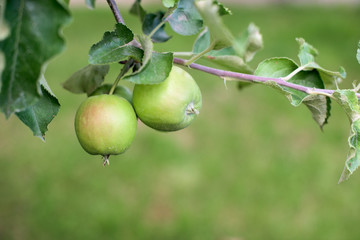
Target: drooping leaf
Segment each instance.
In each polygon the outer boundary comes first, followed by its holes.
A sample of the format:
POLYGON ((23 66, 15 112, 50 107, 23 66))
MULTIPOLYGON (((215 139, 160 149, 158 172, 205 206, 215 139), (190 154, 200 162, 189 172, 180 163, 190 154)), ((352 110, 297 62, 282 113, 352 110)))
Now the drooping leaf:
POLYGON ((165 80, 168 76, 171 70, 172 66, 173 54, 171 53, 161 53, 153 52, 151 58, 150 62, 139 72, 134 72, 136 73, 124 77, 124 80, 127 80, 136 84, 156 84, 161 82, 165 80))
POLYGON ((41 83, 41 88, 42 94, 39 100, 34 104, 28 107, 24 110, 16 113, 16 116, 26 125, 32 130, 35 136, 40 137, 44 142, 45 138, 45 133, 48 129, 47 128, 48 125, 57 114, 60 108, 60 105, 57 99, 53 94, 47 84, 44 78, 42 78, 41 83))
MULTIPOLYGON (((313 118, 321 128, 326 124, 330 115, 330 98, 322 95, 310 95, 304 92, 295 89, 282 86, 272 80, 262 83, 276 89, 285 95, 293 106, 298 106, 302 103, 306 105, 311 112, 313 118)), ((271 58, 262 62, 255 71, 255 75, 272 78, 281 78, 287 76, 299 67, 294 61, 288 58, 271 58)), ((315 70, 311 71, 301 71, 291 78, 288 82, 312 88, 318 88, 323 89, 324 85, 319 73, 315 70)))
POLYGON ((306 66, 305 70, 311 70, 315 69, 319 72, 320 76, 324 83, 329 85, 331 86, 335 84, 339 83, 344 79, 346 78, 346 73, 344 68, 340 67, 339 71, 338 72, 332 71, 325 69, 316 63, 315 59, 318 55, 318 51, 313 46, 308 43, 302 38, 298 38, 296 39, 298 42, 300 47, 298 56, 302 67, 303 66, 307 65, 306 66))
POLYGON ((339 183, 344 181, 348 179, 353 172, 360 166, 360 111, 358 98, 353 90, 336 90, 333 94, 333 96, 340 105, 344 110, 348 117, 350 121, 350 135, 348 139, 349 147, 350 147, 345 164, 345 167, 339 180, 339 183))
POLYGON ((235 39, 234 44, 234 48, 237 53, 241 57, 247 62, 251 61, 256 53, 263 48, 263 43, 262 36, 260 33, 259 29, 254 23, 250 23, 248 27, 239 37, 235 39))
POLYGON ((85 0, 86 4, 88 8, 93 9, 95 8, 95 1, 97 0, 85 0))
POLYGON ((208 28, 210 33, 210 42, 214 44, 214 50, 218 50, 223 48, 228 47, 233 45, 234 37, 228 29, 223 22, 219 13, 219 7, 216 3, 215 5, 212 0, 201 0, 195 2, 195 6, 196 6, 205 24, 208 28))
POLYGON ((115 26, 115 30, 111 32, 105 32, 102 40, 91 47, 89 54, 89 64, 106 64, 113 63, 125 60, 131 58, 135 59, 137 61, 141 61, 143 54, 142 50, 128 43, 132 41, 134 36, 130 29, 129 29, 124 25, 118 22, 115 26))
POLYGON ((356 56, 359 63, 360 65, 360 40, 358 44, 357 55, 356 56))
POLYGON ((91 64, 87 66, 74 73, 70 78, 63 83, 63 87, 67 90, 73 93, 86 93, 89 95, 98 87, 100 86, 103 81, 109 70, 109 65, 91 65, 91 64))
POLYGON ((194 4, 194 0, 179 0, 177 7, 171 15, 169 16, 168 21, 172 29, 179 34, 184 35, 193 35, 199 32, 203 25, 203 21, 194 4))
MULTIPOLYGON (((144 19, 142 29, 145 34, 148 35, 151 33, 154 28, 160 24, 164 16, 164 12, 160 11, 159 10, 156 14, 152 13, 146 14, 144 19)), ((167 35, 167 34, 164 30, 165 25, 163 25, 153 34, 152 39, 155 42, 164 42, 168 41, 171 37, 167 35)))
POLYGON ((218 12, 220 16, 228 15, 232 15, 232 14, 231 10, 223 5, 223 4, 216 0, 213 1, 214 4, 218 5, 218 12))
POLYGON ((167 8, 169 8, 174 7, 179 0, 162 0, 162 4, 167 8))
POLYGON ((0 50, 4 56, 5 66, 1 77, 0 108, 8 118, 14 112, 20 112, 37 102, 43 95, 39 82, 40 75, 45 68, 46 63, 55 55, 62 51, 65 45, 63 40, 59 34, 60 30, 70 19, 69 13, 65 7, 57 1, 39 0, 12 0, 6 2, 4 18, 8 25, 10 30, 9 36, 4 40, 0 42, 0 50))
POLYGON ((130 10, 130 13, 139 17, 141 22, 143 22, 146 14, 146 11, 142 8, 141 4, 141 0, 135 0, 135 1, 132 6, 130 10))

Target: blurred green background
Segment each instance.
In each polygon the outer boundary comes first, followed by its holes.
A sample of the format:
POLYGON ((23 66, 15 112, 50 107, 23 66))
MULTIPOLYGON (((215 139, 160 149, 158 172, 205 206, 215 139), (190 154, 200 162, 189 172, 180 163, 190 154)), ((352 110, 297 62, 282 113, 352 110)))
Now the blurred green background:
MULTIPOLYGON (((337 181, 341 174, 348 149, 347 139, 349 130, 348 120, 340 108, 334 103, 329 125, 321 132, 305 107, 293 108, 285 98, 273 90, 262 86, 255 86, 238 91, 235 84, 227 82, 227 90, 222 80, 194 70, 188 70, 198 82, 203 94, 203 109, 197 120, 189 128, 173 133, 156 132, 139 122, 137 136, 130 149, 123 155, 111 157, 109 167, 103 167, 101 157, 88 155, 81 148, 74 133, 73 122, 75 111, 85 96, 71 94, 62 89, 61 84, 75 71, 87 64, 87 54, 91 44, 101 39, 104 30, 113 30, 114 20, 108 8, 86 9, 72 8, 74 22, 64 30, 68 49, 49 64, 46 77, 54 92, 61 101, 62 107, 58 115, 49 127, 45 143, 33 137, 31 132, 13 116, 6 121, 4 115, 0 115, 0 239, 159 239, 203 239, 226 240, 269 239, 359 239, 360 233, 360 193, 359 188, 360 172, 356 172, 348 182, 338 185, 337 181)), ((320 51, 318 62, 327 68, 335 70, 344 65, 349 77, 340 87, 350 87, 353 80, 359 79, 360 71, 355 55, 359 38, 360 9, 356 7, 295 7, 279 5, 262 7, 232 7, 234 15, 224 18, 234 34, 240 33, 252 21, 259 26, 264 38, 265 47, 251 63, 254 67, 263 59, 276 56, 287 56, 296 59, 298 46, 294 38, 303 37, 320 51)), ((175 37, 158 49, 175 51, 190 51, 194 37, 178 37, 166 26, 167 32, 175 37)), ((121 9, 128 24, 136 32, 140 32, 139 19, 128 15, 126 9, 121 9)), ((112 83, 120 66, 113 66, 106 81, 112 83)))

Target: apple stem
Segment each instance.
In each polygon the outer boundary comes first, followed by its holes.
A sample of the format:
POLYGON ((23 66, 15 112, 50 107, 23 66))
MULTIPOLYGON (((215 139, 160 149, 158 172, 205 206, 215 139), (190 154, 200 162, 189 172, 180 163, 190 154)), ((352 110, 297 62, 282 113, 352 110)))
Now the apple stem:
POLYGON ((132 66, 134 62, 134 60, 130 58, 125 64, 115 81, 109 92, 109 95, 112 95, 114 92, 119 82, 129 70, 132 66))
POLYGON ((103 158, 104 159, 103 164, 105 166, 110 164, 109 161, 109 156, 111 155, 104 155, 103 158))

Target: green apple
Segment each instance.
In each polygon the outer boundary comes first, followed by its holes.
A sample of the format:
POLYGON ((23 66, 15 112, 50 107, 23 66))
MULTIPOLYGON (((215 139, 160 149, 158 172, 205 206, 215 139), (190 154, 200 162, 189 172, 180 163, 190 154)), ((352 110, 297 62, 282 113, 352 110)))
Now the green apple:
MULTIPOLYGON (((126 87, 121 85, 116 87, 114 92, 113 94, 124 98, 130 102, 132 105, 132 94, 130 90, 126 87)), ((109 93, 112 86, 111 84, 103 84, 91 93, 90 96, 100 95, 103 94, 107 94, 109 93)))
POLYGON ((95 155, 102 155, 105 159, 104 164, 108 162, 108 157, 111 155, 115 155, 123 153, 131 144, 135 136, 137 125, 137 118, 131 104, 123 98, 118 96, 104 94, 87 98, 80 106, 77 111, 75 119, 75 130, 79 141, 84 150, 90 154, 95 155))
POLYGON ((167 79, 159 84, 147 85, 139 84, 135 85, 133 93, 133 104, 136 112, 141 121, 150 127, 162 131, 174 131, 182 129, 188 126, 196 117, 198 115, 202 105, 202 101, 201 92, 197 84, 190 74, 181 68, 173 66, 171 71, 167 79))

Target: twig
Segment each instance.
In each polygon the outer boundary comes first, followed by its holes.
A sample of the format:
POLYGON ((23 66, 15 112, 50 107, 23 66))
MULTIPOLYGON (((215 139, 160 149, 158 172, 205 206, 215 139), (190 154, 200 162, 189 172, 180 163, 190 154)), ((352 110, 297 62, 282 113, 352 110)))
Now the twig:
MULTIPOLYGON (((326 89, 312 88, 292 83, 285 81, 280 78, 271 78, 258 76, 247 74, 235 72, 222 70, 209 67, 194 63, 188 65, 186 64, 187 60, 179 58, 174 57, 173 62, 177 64, 182 65, 218 76, 223 78, 228 77, 252 83, 272 81, 278 84, 278 85, 294 89, 309 94, 320 94, 329 96, 333 94, 335 90, 326 89)), ((114 0, 107 0, 110 7, 117 22, 125 23, 124 22, 120 12, 115 3, 114 0)), ((131 42, 138 47, 141 45, 135 40, 131 42)), ((360 98, 360 94, 355 92, 357 98, 360 98)))
POLYGON ((120 12, 116 4, 115 0, 107 0, 107 2, 110 7, 117 22, 120 23, 124 24, 124 21, 120 12))
MULTIPOLYGON (((313 94, 317 93, 320 94, 329 95, 334 94, 335 90, 326 89, 312 88, 292 83, 285 81, 280 78, 274 78, 264 77, 247 74, 229 71, 222 70, 209 67, 194 63, 188 65, 188 67, 202 71, 214 75, 224 78, 224 77, 228 77, 238 79, 242 81, 250 82, 251 83, 272 81, 278 84, 278 85, 290 88, 304 92, 308 94, 313 94)), ((174 58, 173 61, 174 63, 186 66, 186 60, 179 58, 174 58)), ((356 97, 360 98, 360 94, 356 93, 356 97)))

